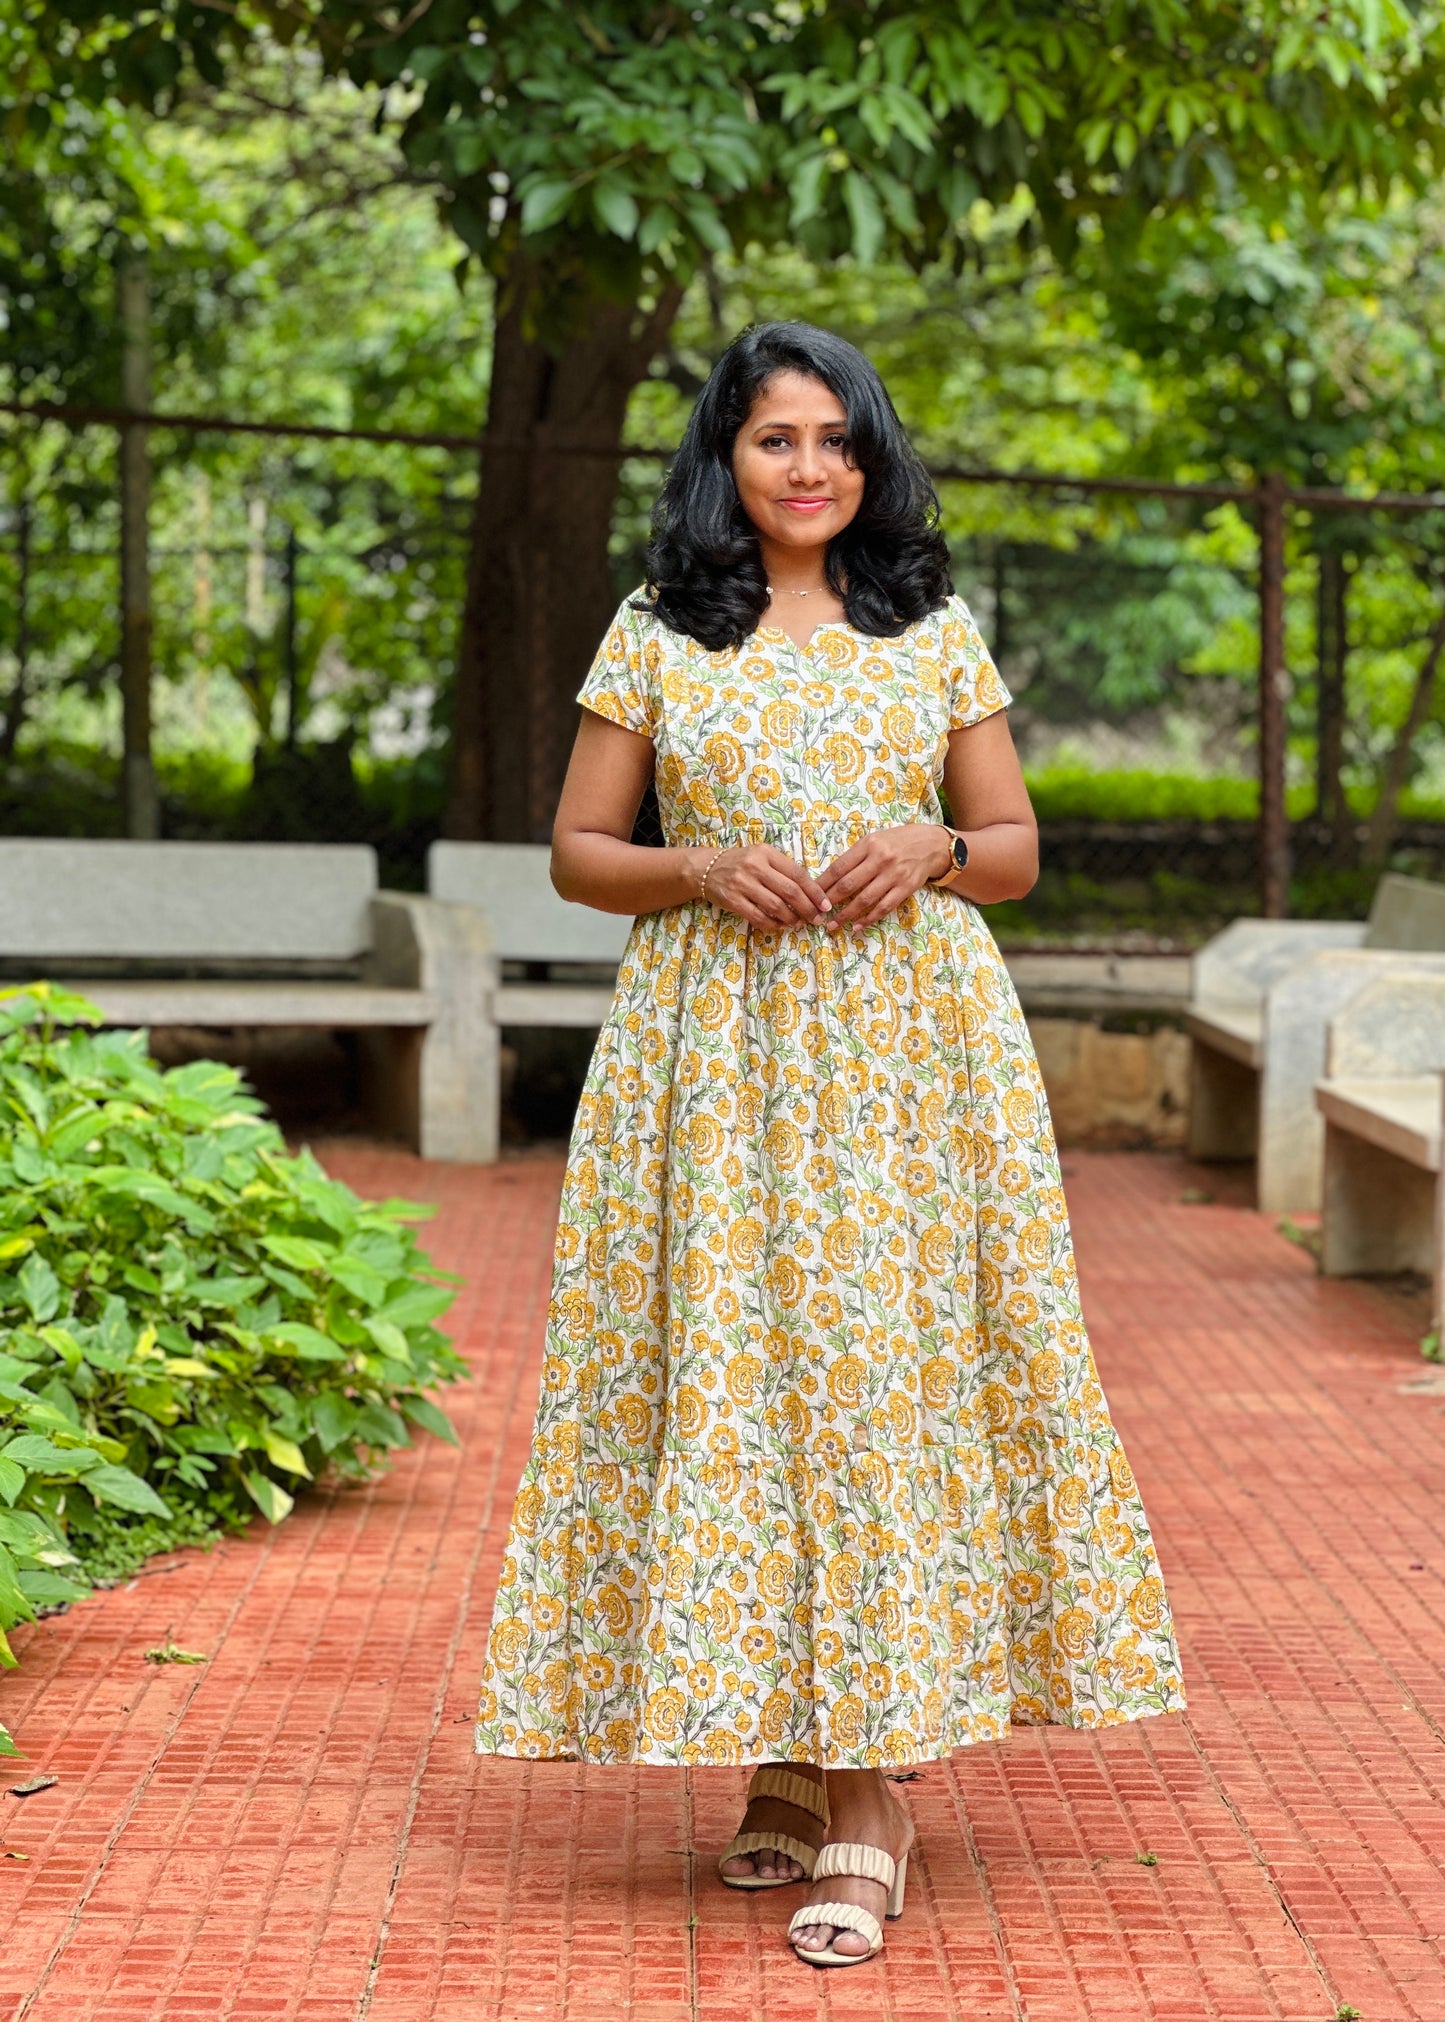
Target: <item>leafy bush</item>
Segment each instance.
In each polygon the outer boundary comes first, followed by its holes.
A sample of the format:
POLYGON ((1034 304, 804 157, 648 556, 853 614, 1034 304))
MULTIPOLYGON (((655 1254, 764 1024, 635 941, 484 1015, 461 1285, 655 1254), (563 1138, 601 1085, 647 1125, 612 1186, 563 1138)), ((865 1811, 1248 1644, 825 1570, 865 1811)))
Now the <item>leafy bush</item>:
POLYGON ((1094 821, 1109 822, 1254 820, 1258 812, 1258 784, 1247 778, 1170 773, 1126 769, 1092 771, 1080 767, 1056 766, 1028 770, 1027 777, 1031 798, 1039 821, 1094 821))
POLYGON ((322 1474, 360 1479, 417 1426, 454 1440, 448 1419, 426 1390, 465 1371, 435 1323, 454 1297, 406 1226, 427 1211, 402 1201, 368 1206, 304 1154, 293 1157, 233 1068, 205 1061, 162 1072, 146 1056, 144 1033, 90 1031, 100 1016, 86 1001, 42 984, 0 993, 0 1485, 0 1663, 14 1662, 3 1632, 41 1607, 76 1598, 95 1575, 123 1570, 148 1551, 239 1527, 257 1508, 274 1523, 289 1513, 297 1486, 322 1474))

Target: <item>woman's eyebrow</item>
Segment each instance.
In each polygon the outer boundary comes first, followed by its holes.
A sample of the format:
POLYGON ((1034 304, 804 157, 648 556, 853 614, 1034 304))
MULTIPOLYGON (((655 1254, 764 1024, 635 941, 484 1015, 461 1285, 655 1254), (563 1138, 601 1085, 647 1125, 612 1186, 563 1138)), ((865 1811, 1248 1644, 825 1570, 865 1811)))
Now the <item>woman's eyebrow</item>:
MULTIPOLYGON (((790 420, 773 420, 754 423, 755 432, 763 432, 781 430, 796 430, 807 426, 808 424, 790 420)), ((846 429, 846 417, 839 417, 815 425, 829 432, 846 429)))

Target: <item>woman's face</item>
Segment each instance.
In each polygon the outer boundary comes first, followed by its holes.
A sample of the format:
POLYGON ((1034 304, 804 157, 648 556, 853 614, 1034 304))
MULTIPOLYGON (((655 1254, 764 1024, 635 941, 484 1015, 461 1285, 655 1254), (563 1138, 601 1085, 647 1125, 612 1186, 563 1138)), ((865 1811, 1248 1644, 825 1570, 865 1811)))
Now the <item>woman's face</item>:
POLYGON ((846 458, 846 419, 841 401, 820 380, 797 371, 779 371, 763 386, 734 442, 732 469, 742 507, 761 538, 776 545, 804 550, 827 544, 857 515, 864 492, 864 476, 846 458))

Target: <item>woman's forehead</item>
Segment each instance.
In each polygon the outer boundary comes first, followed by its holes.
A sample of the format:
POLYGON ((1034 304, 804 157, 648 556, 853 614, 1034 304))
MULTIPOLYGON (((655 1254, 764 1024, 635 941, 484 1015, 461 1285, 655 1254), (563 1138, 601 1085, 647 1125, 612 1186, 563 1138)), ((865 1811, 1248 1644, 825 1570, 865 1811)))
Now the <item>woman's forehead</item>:
POLYGON ((791 368, 784 368, 774 373, 756 395, 748 417, 751 424, 766 422, 846 421, 846 412, 837 395, 818 378, 791 368))

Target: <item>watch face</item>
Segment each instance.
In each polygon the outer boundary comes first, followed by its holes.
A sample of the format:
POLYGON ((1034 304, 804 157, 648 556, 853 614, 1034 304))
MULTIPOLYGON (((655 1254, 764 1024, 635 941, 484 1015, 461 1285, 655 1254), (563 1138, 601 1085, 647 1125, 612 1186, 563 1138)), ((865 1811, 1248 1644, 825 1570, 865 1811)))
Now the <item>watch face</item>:
POLYGON ((967 867, 969 856, 968 846, 964 837, 956 834, 951 841, 952 866, 954 870, 961 871, 967 867))

